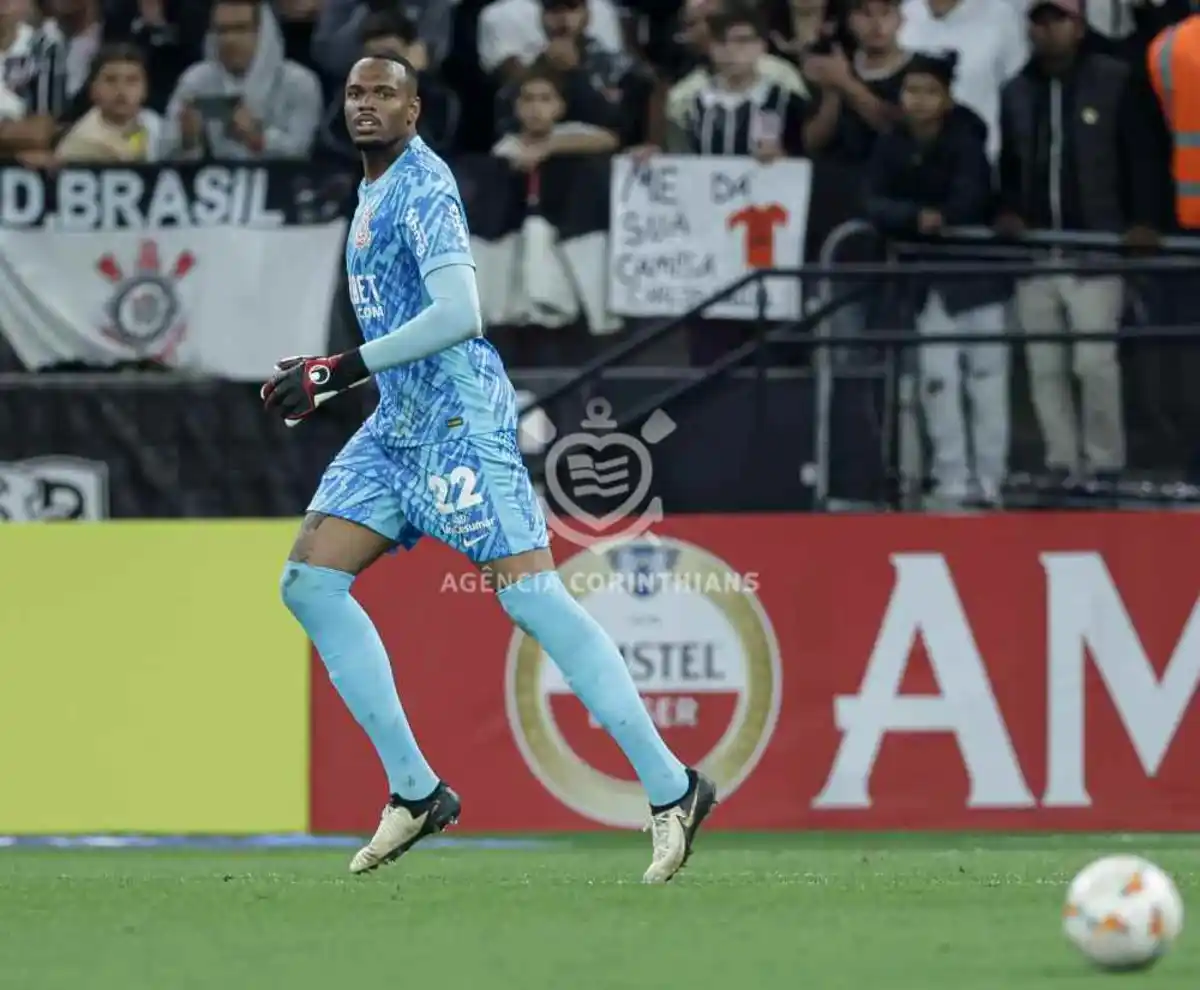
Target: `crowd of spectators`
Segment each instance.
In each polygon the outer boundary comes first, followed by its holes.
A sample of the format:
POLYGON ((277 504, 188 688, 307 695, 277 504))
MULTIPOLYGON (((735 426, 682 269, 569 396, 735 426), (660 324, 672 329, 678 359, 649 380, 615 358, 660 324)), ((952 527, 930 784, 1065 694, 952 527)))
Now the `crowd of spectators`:
MULTIPOLYGON (((1001 154, 1003 93, 1025 102, 1042 121, 1051 116, 1037 83, 1042 51, 1030 52, 1030 30, 1081 52, 1140 70, 1148 43, 1162 28, 1189 13, 1188 0, 1048 0, 1029 7, 1022 0, 632 0, 625 7, 611 0, 0 0, 0 153, 42 166, 58 160, 295 157, 351 155, 339 111, 340 84, 355 59, 368 50, 404 54, 422 73, 424 137, 441 151, 499 151, 521 165, 537 156, 510 154, 528 116, 550 112, 556 125, 538 145, 549 153, 562 142, 606 152, 615 146, 699 153, 824 156, 865 163, 875 140, 898 120, 901 83, 912 52, 956 51, 959 61, 953 96, 984 120, 989 158, 1001 154)), ((1012 121, 1010 156, 1033 134, 1028 119, 1012 121)), ((1105 62, 1101 74, 1121 71, 1105 62)))
MULTIPOLYGON (((1172 199, 1172 113, 1193 101, 1200 77, 1172 72, 1173 49, 1159 41, 1159 68, 1147 54, 1166 29, 1196 16, 1185 0, 496 0, 0 0, 0 157, 47 169, 64 162, 285 158, 355 160, 340 109, 342 80, 357 57, 374 51, 401 54, 419 71, 423 105, 419 131, 441 153, 491 153, 528 172, 552 155, 631 151, 831 159, 861 168, 866 178, 865 213, 888 235, 931 235, 947 226, 989 224, 1008 237, 1030 229, 1101 232, 1122 238, 1129 250, 1151 250, 1182 214, 1172 199)), ((1009 349, 1004 346, 924 347, 921 381, 938 486, 951 500, 965 498, 968 482, 987 502, 997 498, 1007 449, 1009 349)), ((1051 469, 1068 475, 1118 472, 1124 461, 1120 375, 1114 344, 1087 342, 1070 349, 1034 342, 1025 349, 1032 394, 1051 469)), ((1048 276, 1021 280, 1014 310, 1026 330, 1116 330, 1124 304, 1121 279, 1048 276)), ((1000 332, 1010 320, 1009 287, 982 282, 917 285, 912 310, 917 329, 928 335, 1000 332)))

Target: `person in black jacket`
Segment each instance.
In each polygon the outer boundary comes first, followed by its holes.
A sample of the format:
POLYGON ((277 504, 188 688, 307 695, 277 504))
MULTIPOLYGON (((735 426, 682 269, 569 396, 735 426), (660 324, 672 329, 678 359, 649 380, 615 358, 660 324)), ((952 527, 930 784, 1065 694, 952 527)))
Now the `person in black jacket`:
MULTIPOLYGON (((1035 0, 1028 13, 1033 56, 1027 66, 1002 89, 1001 102, 1000 208, 996 229, 1009 236, 1029 229, 1104 232, 1121 235, 1130 246, 1153 246, 1160 184, 1152 128, 1152 110, 1137 100, 1128 64, 1083 48, 1086 29, 1080 0, 1035 0)), ((1067 346, 1036 342, 1026 347, 1032 398, 1045 442, 1047 468, 1064 476, 1111 474, 1124 468, 1125 450, 1120 371, 1115 343, 1095 342, 1067 346), (1072 377, 1079 379, 1081 409, 1076 410, 1072 377)), ((1120 325, 1125 291, 1120 276, 1044 275, 1019 281, 1016 296, 1018 321, 1026 332, 1115 332, 1120 325)))
MULTIPOLYGON (((991 223, 993 200, 991 169, 986 152, 987 126, 976 113, 954 102, 951 93, 958 56, 915 53, 906 69, 901 93, 902 125, 878 139, 868 168, 867 215, 886 236, 909 239, 936 235, 945 227, 991 223)), ((933 452, 933 477, 937 501, 952 506, 972 501, 997 504, 1006 469, 1009 430, 1008 353, 1005 344, 930 344, 920 347, 921 396, 933 452), (971 443, 968 447, 963 401, 964 383, 971 413, 971 443), (974 472, 968 463, 968 448, 974 453, 974 472)), ((1009 292, 1004 282, 949 280, 917 284, 914 302, 917 332, 933 337, 950 334, 1001 334, 1004 329, 1004 302, 1009 292)))

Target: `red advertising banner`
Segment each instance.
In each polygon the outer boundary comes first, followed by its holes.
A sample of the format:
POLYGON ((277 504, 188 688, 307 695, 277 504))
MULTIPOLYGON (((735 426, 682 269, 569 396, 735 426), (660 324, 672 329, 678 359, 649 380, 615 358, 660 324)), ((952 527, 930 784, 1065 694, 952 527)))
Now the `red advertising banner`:
MULTIPOLYGON (((796 515, 679 517, 655 526, 656 535, 581 553, 559 541, 556 550, 566 585, 617 640, 655 718, 678 754, 715 777, 724 796, 711 824, 730 829, 853 828, 900 829, 1200 830, 1200 700, 1200 519, 1187 513, 1080 514, 958 517, 796 515)), ((589 718, 540 649, 516 630, 466 561, 431 542, 372 567, 354 589, 389 645, 402 698, 430 762, 464 797, 463 829, 541 831, 641 825, 648 811, 618 749, 589 718)), ((313 657, 311 827, 318 832, 365 831, 374 826, 387 789, 375 756, 313 657)))

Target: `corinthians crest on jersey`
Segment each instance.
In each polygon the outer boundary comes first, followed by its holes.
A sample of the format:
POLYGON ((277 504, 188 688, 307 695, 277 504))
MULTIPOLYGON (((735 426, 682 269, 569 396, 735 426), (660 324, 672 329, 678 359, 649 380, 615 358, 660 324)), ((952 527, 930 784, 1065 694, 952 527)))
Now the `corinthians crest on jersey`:
MULTIPOLYGON (((699 547, 677 540, 660 537, 592 547, 559 566, 563 582, 618 644, 650 712, 667 742, 682 760, 713 778, 723 798, 733 792, 750 774, 773 733, 779 707, 781 674, 777 642, 769 619, 753 591, 727 563, 699 547)), ((517 629, 509 646, 506 682, 507 714, 519 748, 531 771, 550 792, 578 814, 607 825, 641 828, 647 815, 646 795, 617 747, 568 688, 560 672, 536 642, 517 629)))
POLYGON ((373 205, 369 202, 363 202, 354 225, 352 240, 354 247, 359 250, 363 250, 370 246, 373 238, 371 227, 375 214, 373 205))

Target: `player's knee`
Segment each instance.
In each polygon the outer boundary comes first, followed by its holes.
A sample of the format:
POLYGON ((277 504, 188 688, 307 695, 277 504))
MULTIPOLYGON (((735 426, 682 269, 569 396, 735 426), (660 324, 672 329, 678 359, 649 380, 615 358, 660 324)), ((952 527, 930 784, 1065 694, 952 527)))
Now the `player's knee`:
POLYGON ((518 580, 499 589, 497 599, 510 618, 522 629, 533 636, 531 630, 545 614, 547 610, 573 601, 556 571, 549 571, 526 574, 518 580))
POLYGON ((281 599, 292 614, 302 621, 323 603, 339 596, 348 594, 353 575, 339 571, 290 561, 285 565, 280 584, 281 599))

